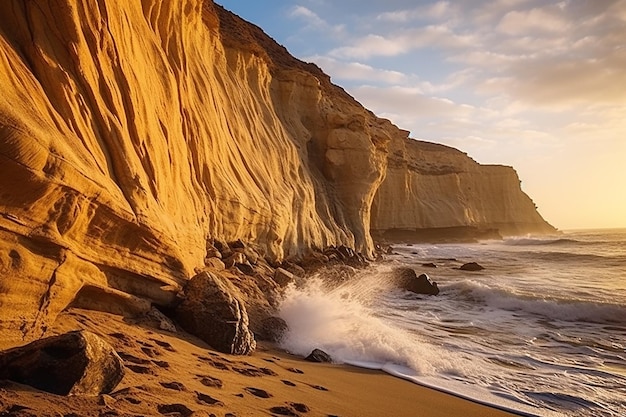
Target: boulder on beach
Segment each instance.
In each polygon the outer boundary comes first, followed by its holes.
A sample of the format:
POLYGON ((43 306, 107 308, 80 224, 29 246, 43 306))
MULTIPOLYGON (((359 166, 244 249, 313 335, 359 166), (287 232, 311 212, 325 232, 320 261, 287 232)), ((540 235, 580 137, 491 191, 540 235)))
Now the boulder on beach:
POLYGON ((433 295, 439 295, 439 289, 436 282, 434 282, 425 274, 420 274, 418 277, 414 270, 410 268, 398 268, 395 273, 399 286, 404 289, 418 294, 433 295))
POLYGON ((475 262, 469 262, 471 263, 466 263, 462 265, 459 269, 465 271, 480 271, 485 269, 483 266, 475 262))
POLYGON ((31 386, 40 390, 59 395, 82 395, 95 396, 111 392, 124 377, 124 366, 121 359, 110 345, 98 336, 90 332, 82 330, 67 333, 34 341, 27 345, 10 349, 0 353, 0 380, 8 380, 31 386))
POLYGON ((249 320, 246 308, 233 284, 225 278, 219 277, 207 271, 203 271, 191 279, 185 287, 183 300, 175 312, 178 323, 188 332, 198 337, 219 351, 228 354, 246 355, 252 352, 256 346, 253 333, 249 329, 249 320))
POLYGON ((325 363, 331 363, 332 359, 330 355, 324 351, 316 348, 304 359, 310 362, 325 363))
POLYGON ((260 329, 257 335, 260 340, 270 341, 275 343, 280 342, 288 330, 288 326, 285 320, 279 317, 274 316, 270 316, 262 320, 260 324, 260 329))

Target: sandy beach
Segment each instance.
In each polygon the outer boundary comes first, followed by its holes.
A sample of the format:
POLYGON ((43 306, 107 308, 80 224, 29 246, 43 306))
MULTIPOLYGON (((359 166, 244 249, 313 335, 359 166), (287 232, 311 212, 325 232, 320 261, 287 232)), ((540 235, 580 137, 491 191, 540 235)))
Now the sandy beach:
POLYGON ((284 352, 269 344, 261 343, 252 356, 230 356, 215 351, 198 339, 181 331, 176 333, 160 330, 157 323, 148 319, 128 319, 107 313, 75 309, 61 314, 49 334, 78 329, 87 329, 101 336, 111 344, 123 359, 126 367, 125 377, 112 393, 95 397, 65 397, 49 394, 9 382, 3 382, 0 388, 0 415, 7 416, 171 416, 260 416, 264 415, 365 417, 370 416, 465 416, 511 416, 511 414, 419 386, 383 373, 345 365, 312 363, 284 352))

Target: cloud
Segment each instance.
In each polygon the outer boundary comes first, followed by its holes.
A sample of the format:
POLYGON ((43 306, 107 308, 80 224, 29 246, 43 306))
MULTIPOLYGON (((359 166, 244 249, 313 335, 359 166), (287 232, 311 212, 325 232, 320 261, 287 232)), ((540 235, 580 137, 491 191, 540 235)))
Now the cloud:
POLYGON ((373 56, 393 56, 405 53, 411 48, 399 39, 395 38, 388 38, 378 35, 371 34, 356 40, 349 46, 344 46, 330 50, 329 55, 336 57, 349 58, 369 58, 373 56))
POLYGON ((537 32, 554 33, 559 33, 568 29, 569 25, 568 21, 559 13, 555 10, 561 10, 557 7, 549 8, 535 8, 525 11, 512 11, 505 14, 496 27, 496 31, 512 36, 522 36, 532 34, 537 34, 537 32))
POLYGON ((377 87, 369 85, 363 85, 350 90, 355 97, 362 102, 369 108, 380 113, 384 112, 407 116, 417 120, 435 116, 444 116, 451 119, 456 118, 468 117, 474 111, 471 106, 457 104, 451 100, 446 98, 425 95, 420 88, 395 86, 389 87, 377 87))
POLYGON ((298 5, 293 7, 289 13, 290 18, 298 18, 303 20, 308 24, 303 29, 315 30, 336 35, 343 33, 345 29, 344 25, 332 25, 330 24, 316 13, 310 9, 306 7, 298 5))
POLYGON ((413 50, 423 48, 460 48, 468 46, 474 43, 475 39, 471 34, 457 34, 448 25, 440 24, 399 30, 386 36, 375 34, 370 34, 354 39, 350 45, 336 48, 330 51, 329 55, 336 57, 367 59, 377 56, 396 56, 407 53, 413 50))
POLYGON ((453 14, 455 10, 449 1, 438 1, 436 3, 411 9, 386 12, 379 14, 376 18, 377 20, 382 21, 398 23, 404 23, 416 20, 429 20, 442 19, 453 14))
POLYGON ((326 22, 321 18, 314 12, 307 8, 303 6, 296 6, 291 10, 290 15, 292 17, 297 17, 302 18, 307 21, 308 21, 310 25, 315 26, 326 26, 326 22))
POLYGON ((378 82, 386 84, 401 84, 407 82, 410 76, 401 72, 397 71, 375 68, 371 66, 357 62, 346 62, 334 59, 332 57, 320 56, 305 57, 305 60, 313 62, 320 66, 323 70, 334 78, 355 81, 359 81, 378 82))

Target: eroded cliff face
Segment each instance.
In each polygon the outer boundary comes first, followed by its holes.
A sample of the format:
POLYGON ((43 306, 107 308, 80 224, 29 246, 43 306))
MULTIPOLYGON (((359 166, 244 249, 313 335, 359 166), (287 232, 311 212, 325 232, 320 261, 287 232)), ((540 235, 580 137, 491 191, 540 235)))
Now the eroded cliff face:
POLYGON ((542 218, 531 199, 521 190, 519 177, 513 168, 499 165, 480 165, 459 150, 442 145, 409 139, 393 141, 389 148, 389 161, 386 178, 379 188, 373 203, 372 212, 371 230, 374 235, 390 239, 411 240, 450 239, 465 239, 483 236, 489 237, 535 233, 555 233, 555 229, 542 218))
POLYGON ((0 2, 0 319, 4 347, 39 337, 56 315, 75 300, 83 307, 115 300, 130 309, 147 304, 171 305, 181 287, 204 263, 212 243, 240 240, 252 244, 263 257, 277 261, 331 245, 346 245, 369 257, 373 252, 370 223, 377 229, 433 227, 462 224, 517 225, 537 220, 534 209, 520 199, 517 183, 513 192, 507 188, 516 175, 507 168, 478 168, 466 158, 450 157, 451 173, 427 175, 411 166, 439 165, 444 153, 412 152, 405 132, 372 114, 336 85, 317 66, 298 61, 256 27, 245 22, 208 0, 126 0, 31 2, 7 0, 0 2), (510 194, 503 202, 481 202, 482 197, 510 194))
POLYGON ((389 123, 376 118, 328 80, 316 67, 296 61, 255 27, 244 23, 207 0, 93 1, 22 2, 0 1, 0 303, 3 337, 29 339, 40 335, 49 320, 65 307, 85 285, 167 304, 195 268, 204 266, 207 242, 241 240, 255 243, 261 253, 273 260, 300 254, 309 249, 344 244, 370 255, 373 247, 369 231, 369 212, 374 193, 384 174, 389 123))

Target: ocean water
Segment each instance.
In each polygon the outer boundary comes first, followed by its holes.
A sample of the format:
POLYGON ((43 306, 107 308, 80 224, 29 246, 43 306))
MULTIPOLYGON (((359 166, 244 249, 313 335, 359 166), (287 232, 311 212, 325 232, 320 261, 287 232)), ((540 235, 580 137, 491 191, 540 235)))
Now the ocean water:
POLYGON ((331 354, 335 361, 383 370, 401 378, 525 415, 538 416, 626 416, 626 229, 615 230, 573 231, 552 237, 527 237, 469 244, 426 244, 393 246, 395 254, 350 278, 343 279, 341 274, 325 272, 306 281, 301 287, 289 287, 279 313, 291 327, 282 346, 296 354, 307 355, 314 348, 320 348, 331 354), (420 273, 427 273, 439 286, 441 293, 435 297, 417 295, 395 288, 390 277, 398 266, 410 266, 420 273), (464 262, 479 262, 486 269, 478 273, 458 270, 464 262), (422 267, 427 262, 434 262, 438 268, 422 267))

